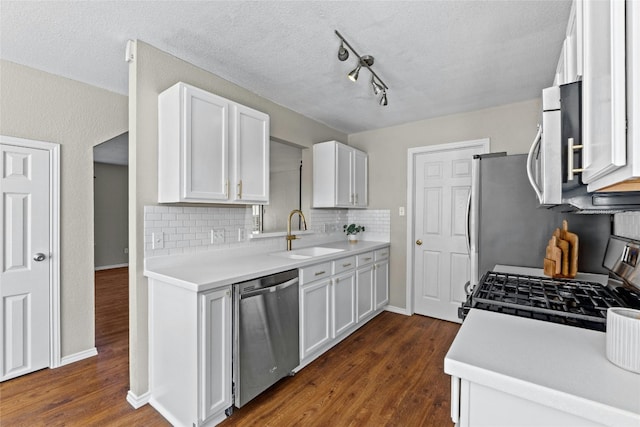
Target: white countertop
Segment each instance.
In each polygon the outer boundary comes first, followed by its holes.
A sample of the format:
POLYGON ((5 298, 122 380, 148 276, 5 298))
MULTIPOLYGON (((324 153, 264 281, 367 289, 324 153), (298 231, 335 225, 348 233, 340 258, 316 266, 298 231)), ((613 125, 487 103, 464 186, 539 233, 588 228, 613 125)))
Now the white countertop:
POLYGON ((204 291, 272 274, 290 269, 294 269, 327 261, 383 248, 389 246, 389 242, 365 241, 360 241, 356 244, 351 244, 344 240, 336 242, 324 243, 318 246, 340 249, 344 251, 305 259, 290 259, 262 252, 252 253, 245 249, 223 251, 221 250, 155 257, 145 259, 144 276, 159 280, 197 292, 204 291))
POLYGON ((489 387, 532 401, 608 425, 623 426, 640 426, 640 375, 622 369, 608 361, 605 354, 606 333, 476 309, 471 309, 445 358, 444 369, 447 374, 489 387))

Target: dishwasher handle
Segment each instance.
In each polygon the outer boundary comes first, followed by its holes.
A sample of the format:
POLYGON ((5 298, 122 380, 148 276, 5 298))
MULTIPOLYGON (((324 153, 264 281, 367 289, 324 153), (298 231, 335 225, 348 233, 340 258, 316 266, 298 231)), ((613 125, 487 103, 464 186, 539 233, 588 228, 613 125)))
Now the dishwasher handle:
POLYGON ((298 284, 300 278, 296 277, 292 279, 283 283, 255 290, 248 291, 240 294, 240 299, 243 299, 251 297, 265 294, 282 290, 294 285, 294 284, 298 284))

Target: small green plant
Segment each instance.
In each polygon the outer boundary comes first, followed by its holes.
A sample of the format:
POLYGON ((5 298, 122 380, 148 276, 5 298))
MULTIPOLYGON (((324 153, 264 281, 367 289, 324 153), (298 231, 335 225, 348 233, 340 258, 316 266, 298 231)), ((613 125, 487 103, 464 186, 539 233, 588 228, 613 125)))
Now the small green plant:
POLYGON ((365 232, 365 227, 354 224, 350 224, 348 225, 344 225, 343 227, 343 231, 348 235, 355 235, 361 231, 365 232))

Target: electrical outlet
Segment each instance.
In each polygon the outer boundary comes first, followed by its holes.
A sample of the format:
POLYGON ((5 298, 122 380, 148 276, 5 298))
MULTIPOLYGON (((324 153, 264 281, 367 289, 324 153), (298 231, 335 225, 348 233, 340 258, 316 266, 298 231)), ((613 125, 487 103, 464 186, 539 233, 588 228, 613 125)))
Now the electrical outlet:
POLYGON ((224 243, 225 239, 225 230, 223 229, 211 229, 210 232, 210 238, 211 244, 220 244, 224 243))
POLYGON ((246 240, 246 230, 241 228, 239 229, 238 230, 238 241, 241 242, 245 240, 246 240))
POLYGON ((152 233, 152 249, 163 249, 164 247, 164 233, 160 232, 156 233, 152 233))
POLYGON ((398 212, 401 217, 405 216, 405 207, 399 207, 399 208, 398 212))

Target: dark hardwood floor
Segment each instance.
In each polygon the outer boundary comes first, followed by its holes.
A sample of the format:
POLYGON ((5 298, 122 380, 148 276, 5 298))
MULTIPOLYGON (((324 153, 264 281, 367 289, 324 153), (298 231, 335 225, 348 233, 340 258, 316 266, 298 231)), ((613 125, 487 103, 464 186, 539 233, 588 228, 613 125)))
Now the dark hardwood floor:
MULTIPOLYGON (((228 418, 221 426, 451 426, 450 411, 450 379, 443 372, 443 359, 460 325, 415 315, 410 317, 384 312, 293 377, 283 380, 228 418)), ((169 426, 168 422, 148 404, 135 411, 125 400, 128 388, 128 273, 126 268, 96 272, 96 343, 98 356, 56 369, 45 369, 0 384, 0 426, 169 426)))
POLYGON ((295 375, 280 382, 236 412, 220 426, 449 426, 453 425, 450 416, 450 377, 443 372, 444 357, 459 328, 456 324, 417 315, 409 317, 384 311, 345 340, 295 375))
POLYGON ((99 355, 55 369, 46 369, 0 383, 0 426, 171 426, 167 421, 148 404, 135 411, 125 400, 129 387, 128 344, 128 268, 96 271, 96 345, 99 355))

